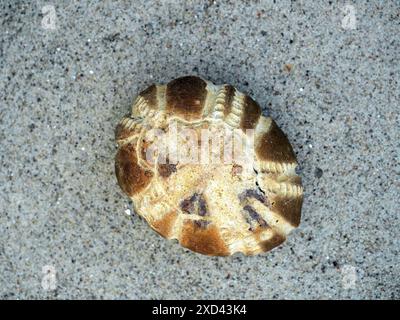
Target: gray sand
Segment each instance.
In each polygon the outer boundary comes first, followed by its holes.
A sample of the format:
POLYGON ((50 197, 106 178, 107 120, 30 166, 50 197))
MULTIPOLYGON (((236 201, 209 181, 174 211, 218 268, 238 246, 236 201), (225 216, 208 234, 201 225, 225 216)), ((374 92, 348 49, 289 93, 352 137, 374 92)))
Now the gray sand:
POLYGON ((400 7, 398 1, 358 1, 346 11, 342 1, 275 1, 142 1, 87 5, 79 1, 54 2, 54 10, 43 7, 50 2, 35 1, 31 4, 10 0, 1 3, 0 114, 1 161, 0 180, 0 293, 2 298, 152 298, 163 299, 230 298, 264 299, 279 298, 311 299, 340 298, 400 298, 399 243, 399 141, 400 7), (185 74, 197 74, 216 83, 229 83, 252 95, 276 121, 288 136, 297 154, 305 189, 302 223, 283 245, 269 253, 253 257, 238 255, 226 258, 212 258, 195 254, 158 236, 134 213, 130 216, 124 212, 131 205, 117 185, 114 170, 114 127, 129 108, 138 92, 154 82, 164 83, 185 74), (287 64, 293 65, 288 73, 287 64))

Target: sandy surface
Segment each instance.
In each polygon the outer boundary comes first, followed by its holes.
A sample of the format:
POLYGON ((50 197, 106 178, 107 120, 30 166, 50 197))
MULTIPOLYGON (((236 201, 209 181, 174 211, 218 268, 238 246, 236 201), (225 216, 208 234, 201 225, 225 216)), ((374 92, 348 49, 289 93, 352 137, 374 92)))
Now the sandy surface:
POLYGON ((87 5, 80 1, 54 2, 53 7, 43 7, 50 2, 35 1, 18 5, 19 1, 2 1, 0 12, 1 34, 0 55, 0 295, 4 298, 168 298, 172 299, 221 298, 239 299, 302 298, 400 298, 399 244, 399 140, 400 8, 398 1, 361 1, 344 11, 344 2, 292 1, 155 1, 142 1, 87 5), (197 74, 216 83, 229 83, 252 95, 286 132, 297 154, 305 189, 302 223, 285 244, 269 253, 253 257, 210 258, 193 253, 156 235, 136 214, 126 215, 130 204, 117 185, 114 170, 114 126, 129 109, 138 91, 155 82, 165 82, 185 74, 197 74))

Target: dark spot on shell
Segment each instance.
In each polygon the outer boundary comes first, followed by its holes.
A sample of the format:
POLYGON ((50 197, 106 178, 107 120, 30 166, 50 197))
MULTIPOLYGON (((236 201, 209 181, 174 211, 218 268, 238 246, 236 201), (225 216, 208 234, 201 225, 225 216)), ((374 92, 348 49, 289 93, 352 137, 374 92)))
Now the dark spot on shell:
POLYGON ((248 189, 244 191, 238 196, 241 203, 242 202, 246 201, 249 198, 253 198, 257 200, 266 205, 268 204, 267 198, 265 196, 259 189, 248 189))
POLYGON ((234 176, 238 176, 241 175, 242 171, 243 171, 243 167, 242 166, 237 164, 233 164, 231 173, 233 177, 234 176))
POLYGON ((203 196, 201 195, 198 200, 198 206, 199 204, 198 213, 200 216, 204 216, 207 215, 208 210, 207 209, 207 204, 203 196))
POLYGON ((176 166, 176 164, 172 164, 166 163, 168 164, 158 164, 158 171, 160 175, 161 176, 165 178, 169 177, 171 174, 177 171, 176 166))
POLYGON ((207 227, 211 222, 206 220, 194 220, 194 222, 195 226, 199 228, 203 228, 203 229, 207 227))
POLYGON ((250 218, 258 222, 261 227, 267 227, 268 225, 264 219, 256 212, 254 208, 249 205, 247 205, 242 208, 249 214, 250 218))
POLYGON ((183 200, 180 204, 180 206, 183 212, 189 214, 193 214, 195 210, 195 206, 194 202, 195 202, 198 196, 197 192, 196 194, 195 192, 191 197, 183 200))
POLYGON ((180 205, 181 208, 184 213, 192 214, 196 214, 200 216, 205 216, 208 214, 208 210, 206 201, 202 195, 197 193, 194 193, 191 197, 183 200, 180 205))

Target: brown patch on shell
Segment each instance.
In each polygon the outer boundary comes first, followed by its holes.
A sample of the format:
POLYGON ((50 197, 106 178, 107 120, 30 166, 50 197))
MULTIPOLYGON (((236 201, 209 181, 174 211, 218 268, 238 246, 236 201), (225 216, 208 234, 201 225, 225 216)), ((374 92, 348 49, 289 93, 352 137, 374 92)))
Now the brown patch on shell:
POLYGON ((284 236, 276 232, 275 232, 271 238, 267 240, 261 241, 260 244, 261 247, 263 252, 269 251, 283 243, 286 239, 284 236))
POLYGON ((282 216, 286 220, 293 226, 296 227, 300 224, 301 214, 301 209, 303 200, 303 196, 291 196, 271 195, 270 198, 271 206, 271 210, 282 216))
POLYGON ((205 228, 200 227, 192 220, 185 220, 183 225, 181 238, 180 239, 180 244, 185 247, 191 250, 202 254, 214 256, 225 256, 229 255, 229 251, 223 240, 220 235, 218 229, 214 224, 210 224, 205 228))
POLYGON ((129 143, 120 147, 117 153, 116 158, 115 167, 117 179, 120 186, 123 191, 129 196, 136 194, 143 190, 150 182, 153 176, 152 172, 144 169, 138 165, 135 147, 133 143, 129 143))
POLYGON ((225 85, 224 88, 225 88, 225 92, 224 111, 224 116, 226 117, 231 111, 232 107, 232 103, 235 93, 235 89, 233 86, 229 85, 225 85))
POLYGON ((244 99, 243 112, 241 119, 240 128, 244 130, 247 129, 254 129, 256 126, 259 119, 261 115, 261 109, 257 102, 252 99, 251 97, 246 95, 244 99))
POLYGON ((290 163, 296 162, 296 158, 292 148, 286 136, 276 124, 272 119, 271 125, 268 131, 261 134, 261 137, 256 138, 256 146, 255 151, 260 160, 277 162, 290 163))
POLYGON ((205 81, 198 77, 192 76, 188 76, 184 77, 178 78, 168 83, 166 91, 166 111, 172 114, 178 115, 182 117, 186 120, 193 120, 201 118, 205 100, 207 95, 206 85, 207 85, 205 81))
POLYGON ((154 221, 152 224, 153 229, 162 236, 166 238, 169 238, 172 234, 172 229, 175 223, 177 216, 177 215, 176 211, 172 211, 168 213, 163 217, 164 218, 154 221))

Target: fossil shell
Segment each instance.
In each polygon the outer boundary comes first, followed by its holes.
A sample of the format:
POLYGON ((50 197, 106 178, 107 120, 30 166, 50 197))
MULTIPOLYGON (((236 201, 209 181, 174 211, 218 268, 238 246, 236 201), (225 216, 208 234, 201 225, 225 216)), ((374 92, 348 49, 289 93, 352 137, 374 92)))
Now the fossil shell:
POLYGON ((146 219, 150 226, 165 238, 178 240, 181 245, 198 253, 209 255, 224 256, 239 252, 250 255, 268 251, 282 243, 290 231, 299 225, 303 195, 301 179, 295 172, 297 164, 294 152, 287 138, 272 119, 262 115, 260 106, 250 97, 240 92, 230 85, 216 85, 195 76, 188 76, 173 80, 166 85, 153 85, 140 93, 133 105, 131 114, 124 117, 116 128, 116 138, 118 149, 115 161, 116 174, 120 187, 133 201, 136 212, 146 219), (211 139, 226 139, 231 134, 231 149, 224 143, 211 147, 211 139), (188 158, 196 161, 184 161, 176 155, 195 150, 198 145, 197 155, 188 158), (240 157, 227 157, 228 161, 221 156, 224 150, 234 150, 240 157), (203 150, 209 161, 200 162, 199 150, 203 150), (174 143, 173 124, 179 132, 174 143), (184 130, 197 134, 193 136, 180 134, 184 130), (240 144, 251 148, 239 151, 240 144), (172 162, 169 157, 175 154, 176 159, 172 162), (208 136, 202 136, 202 132, 208 132, 208 136), (156 145, 166 148, 151 148, 156 145))

